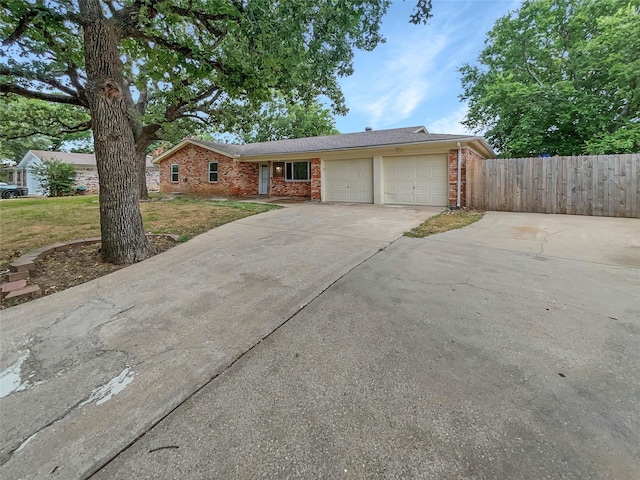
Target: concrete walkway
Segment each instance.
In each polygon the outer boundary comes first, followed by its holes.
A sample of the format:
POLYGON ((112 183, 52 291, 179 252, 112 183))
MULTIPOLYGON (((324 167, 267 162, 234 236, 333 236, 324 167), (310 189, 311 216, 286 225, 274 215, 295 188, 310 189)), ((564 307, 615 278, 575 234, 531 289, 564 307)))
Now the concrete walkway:
POLYGON ((305 204, 292 206, 224 225, 146 261, 66 291, 1 312, 0 403, 0 478, 86 478, 227 368, 352 269, 380 251, 439 209, 344 205, 305 204))

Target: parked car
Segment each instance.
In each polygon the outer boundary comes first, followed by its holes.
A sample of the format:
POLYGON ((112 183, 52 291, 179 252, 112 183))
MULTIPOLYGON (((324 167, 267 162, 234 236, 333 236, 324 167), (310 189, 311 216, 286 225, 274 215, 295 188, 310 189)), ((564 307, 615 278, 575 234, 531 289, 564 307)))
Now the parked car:
POLYGON ((28 188, 15 185, 8 184, 0 181, 0 196, 4 199, 14 198, 22 196, 26 196, 28 193, 28 188))

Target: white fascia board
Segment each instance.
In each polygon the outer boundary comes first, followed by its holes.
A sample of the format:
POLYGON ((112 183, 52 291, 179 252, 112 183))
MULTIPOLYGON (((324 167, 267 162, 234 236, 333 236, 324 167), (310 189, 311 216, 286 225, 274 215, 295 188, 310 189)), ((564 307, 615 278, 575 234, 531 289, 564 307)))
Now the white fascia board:
POLYGON ((16 166, 17 169, 24 169, 32 166, 37 163, 41 163, 42 160, 36 155, 32 151, 28 151, 18 164, 16 166))

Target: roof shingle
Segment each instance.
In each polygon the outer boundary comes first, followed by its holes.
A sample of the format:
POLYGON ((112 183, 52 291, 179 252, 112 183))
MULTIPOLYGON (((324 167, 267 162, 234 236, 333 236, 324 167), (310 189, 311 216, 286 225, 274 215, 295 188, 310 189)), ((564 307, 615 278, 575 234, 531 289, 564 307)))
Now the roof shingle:
MULTIPOLYGON (((65 163, 72 164, 79 166, 96 166, 96 161, 95 154, 74 153, 70 152, 51 151, 29 150, 35 155, 43 161, 49 161, 53 159, 59 160, 65 163)), ((155 167, 154 166, 149 155, 146 160, 146 164, 147 168, 155 167)))
POLYGON ((449 141, 455 141, 471 137, 467 135, 437 134, 427 133, 423 126, 408 127, 384 130, 375 130, 353 133, 272 141, 242 145, 218 143, 196 140, 192 141, 217 150, 235 157, 246 157, 279 154, 287 154, 326 151, 373 147, 391 145, 422 143, 449 141))

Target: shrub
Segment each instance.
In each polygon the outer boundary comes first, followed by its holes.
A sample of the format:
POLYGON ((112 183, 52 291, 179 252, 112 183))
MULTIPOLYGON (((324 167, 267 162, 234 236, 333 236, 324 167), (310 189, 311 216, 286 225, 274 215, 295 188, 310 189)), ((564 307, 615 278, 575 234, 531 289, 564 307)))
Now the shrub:
POLYGON ((73 164, 69 164, 55 158, 48 161, 45 161, 31 168, 31 170, 39 184, 41 190, 49 197, 54 197, 68 195, 73 193, 77 174, 76 168, 73 164))

